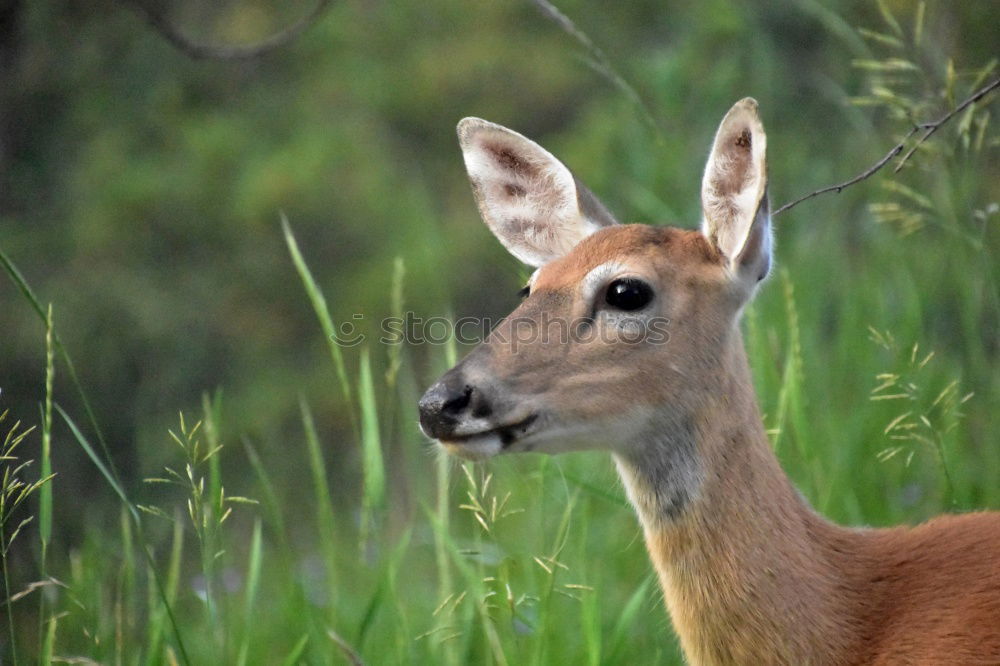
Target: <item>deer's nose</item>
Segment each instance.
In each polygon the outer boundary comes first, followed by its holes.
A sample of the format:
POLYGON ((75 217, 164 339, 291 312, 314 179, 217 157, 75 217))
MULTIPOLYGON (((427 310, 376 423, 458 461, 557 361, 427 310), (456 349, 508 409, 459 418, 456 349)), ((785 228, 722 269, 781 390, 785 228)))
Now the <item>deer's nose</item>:
POLYGON ((448 439, 465 419, 487 417, 492 411, 480 390, 465 382, 461 374, 448 374, 428 389, 419 402, 420 424, 425 434, 436 439, 448 439))

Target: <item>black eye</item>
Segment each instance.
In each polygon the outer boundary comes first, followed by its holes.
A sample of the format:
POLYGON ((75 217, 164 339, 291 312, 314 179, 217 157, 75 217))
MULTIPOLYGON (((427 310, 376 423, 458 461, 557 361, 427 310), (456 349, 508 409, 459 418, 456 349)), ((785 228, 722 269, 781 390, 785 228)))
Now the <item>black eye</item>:
POLYGON ((613 281, 608 287, 605 298, 607 304, 617 309, 625 311, 633 311, 645 307, 652 300, 653 292, 649 285, 640 280, 632 278, 624 278, 613 281))
POLYGON ((530 285, 526 285, 517 292, 517 296, 522 299, 527 298, 530 293, 530 285))

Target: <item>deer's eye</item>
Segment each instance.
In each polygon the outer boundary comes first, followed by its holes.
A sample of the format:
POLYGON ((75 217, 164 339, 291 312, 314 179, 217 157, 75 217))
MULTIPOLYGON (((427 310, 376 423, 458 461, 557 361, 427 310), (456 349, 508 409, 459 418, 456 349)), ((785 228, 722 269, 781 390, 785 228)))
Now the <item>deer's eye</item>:
POLYGON ((653 294, 651 287, 643 281, 633 278, 623 278, 613 281, 607 288, 605 300, 608 305, 619 310, 628 311, 638 310, 646 306, 652 300, 653 294))

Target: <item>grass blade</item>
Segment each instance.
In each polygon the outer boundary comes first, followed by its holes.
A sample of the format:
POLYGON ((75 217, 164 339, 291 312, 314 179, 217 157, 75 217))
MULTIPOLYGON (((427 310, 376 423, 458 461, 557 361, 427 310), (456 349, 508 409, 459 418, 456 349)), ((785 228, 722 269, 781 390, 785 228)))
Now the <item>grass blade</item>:
MULTIPOLYGON (((46 320, 46 352, 45 397, 42 407, 42 437, 40 478, 52 478, 51 454, 52 402, 54 375, 53 318, 52 305, 49 303, 46 320)), ((48 550, 52 535, 53 492, 51 483, 45 483, 39 489, 39 532, 40 546, 39 569, 42 579, 48 578, 48 550)), ((46 605, 46 595, 41 593, 38 610, 39 636, 48 641, 48 631, 54 631, 55 620, 53 619, 48 630, 45 629, 46 605)), ((43 663, 49 663, 51 655, 47 658, 44 644, 41 651, 43 663)))
POLYGON ((375 519, 375 512, 385 505, 385 472, 381 444, 377 407, 368 351, 364 349, 361 354, 359 389, 362 423, 361 433, 363 478, 364 482, 364 515, 361 544, 364 549, 370 529, 375 519))
POLYGON ((259 586, 260 575, 262 559, 262 525, 259 517, 255 522, 251 542, 250 556, 248 560, 246 589, 244 601, 245 606, 248 615, 247 619, 249 625, 249 612, 255 601, 259 586))
POLYGON ((244 438, 243 443, 247 458, 254 471, 263 494, 262 504, 267 514, 267 521, 273 531, 276 535, 283 555, 288 555, 291 551, 286 532, 282 509, 274 484, 258 452, 248 439, 244 438))
MULTIPOLYGON (((47 315, 46 338, 46 359, 45 400, 43 409, 42 430, 41 478, 49 477, 52 473, 51 452, 52 402, 54 373, 54 351, 52 335, 53 331, 52 318, 52 308, 50 303, 47 315)), ((52 527, 52 512, 53 502, 51 483, 46 483, 39 489, 39 528, 41 543, 41 567, 42 577, 46 578, 46 554, 48 545, 51 541, 52 527)))
POLYGON ((282 662, 281 661, 282 666, 296 666, 304 652, 310 636, 307 634, 302 636, 282 662))
MULTIPOLYGON (((219 429, 221 421, 221 406, 222 394, 220 389, 212 399, 206 392, 202 396, 202 408, 204 416, 204 431, 206 439, 207 450, 216 451, 222 449, 222 443, 219 429)), ((213 455, 208 458, 209 466, 209 497, 216 515, 223 515, 225 510, 221 474, 221 456, 213 455)))
MULTIPOLYGON (((171 553, 167 571, 167 578, 164 592, 169 606, 173 605, 176 599, 180 578, 181 561, 184 550, 184 534, 182 518, 176 514, 173 523, 173 531, 171 545, 171 553)), ((155 592, 151 590, 150 608, 151 626, 149 633, 148 650, 146 662, 148 666, 161 663, 160 656, 164 622, 167 617, 167 613, 162 605, 156 605, 157 601, 163 602, 155 592)), ((155 574, 150 574, 150 581, 154 580, 155 574)))
POLYGON ((343 356, 329 311, 326 299, 314 278, 302 254, 286 217, 282 215, 281 220, 284 236, 295 267, 302 281, 324 334, 340 385, 342 396, 345 401, 353 426, 354 418, 353 402, 350 385, 343 356))
POLYGON ((309 465, 313 479, 314 495, 316 506, 316 528, 318 532, 325 565, 328 590, 330 602, 331 624, 334 619, 336 592, 336 571, 337 551, 331 498, 325 464, 311 411, 306 401, 302 399, 300 403, 301 416, 304 428, 309 459, 309 465))
POLYGON ((52 662, 56 632, 58 621, 58 617, 53 617, 48 620, 47 626, 44 632, 44 637, 42 645, 42 649, 39 658, 39 662, 40 666, 49 666, 52 662))
POLYGON ((140 520, 138 511, 128 498, 118 479, 105 464, 71 418, 60 405, 56 404, 55 408, 60 414, 78 443, 97 468, 131 514, 135 522, 140 520))
MULTIPOLYGON (((403 287, 406 272, 403 257, 397 256, 394 261, 391 285, 391 314, 396 319, 401 321, 405 318, 404 307, 403 287)), ((385 373, 386 386, 391 390, 395 388, 398 375, 402 362, 402 352, 404 341, 403 335, 388 342, 388 361, 385 373)))
POLYGON ((613 663, 617 660, 616 656, 629 640, 632 633, 632 624, 648 598, 653 581, 653 576, 649 575, 645 580, 635 591, 623 608, 612 632, 610 641, 610 648, 608 654, 608 662, 613 663))
POLYGON ((145 555, 150 570, 157 584, 159 593, 175 635, 182 660, 186 664, 190 664, 184 645, 181 633, 177 624, 161 580, 156 570, 154 561, 147 545, 140 515, 138 509, 128 498, 123 488, 111 471, 105 466, 90 444, 73 421, 60 405, 54 404, 55 408, 67 424, 78 443, 108 482, 132 517, 139 532, 142 549, 145 555))
POLYGON ((237 662, 239 666, 245 666, 249 654, 251 630, 253 622, 253 610, 259 586, 262 556, 262 526, 259 518, 255 521, 251 541, 251 545, 247 568, 245 593, 244 598, 244 627, 242 641, 237 662))
POLYGON ((330 639, 338 648, 351 666, 364 666, 364 663, 357 651, 338 634, 331 628, 327 628, 327 635, 330 639))
MULTIPOLYGON (((110 472, 117 479, 118 475, 105 439, 97 421, 89 400, 78 378, 73 362, 61 340, 60 336, 53 331, 52 336, 55 348, 60 354, 66 366, 69 377, 81 401, 90 424, 97 437, 110 472)), ((48 324, 48 318, 37 297, 21 273, 5 253, 0 248, 0 262, 3 266, 12 280, 28 301, 44 323, 48 324)))

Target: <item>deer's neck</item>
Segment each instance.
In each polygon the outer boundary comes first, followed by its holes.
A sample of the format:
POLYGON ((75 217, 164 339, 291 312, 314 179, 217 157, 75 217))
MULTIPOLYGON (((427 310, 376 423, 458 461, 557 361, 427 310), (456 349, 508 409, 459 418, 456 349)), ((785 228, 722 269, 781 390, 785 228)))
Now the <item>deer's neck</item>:
POLYGON ((853 558, 858 535, 825 522, 806 505, 779 466, 764 430, 738 335, 717 386, 707 392, 697 412, 671 422, 642 445, 616 455, 618 468, 644 528, 648 550, 658 573, 670 615, 689 660, 695 664, 734 663, 846 663, 857 640, 858 619, 849 613, 855 591, 853 558))

